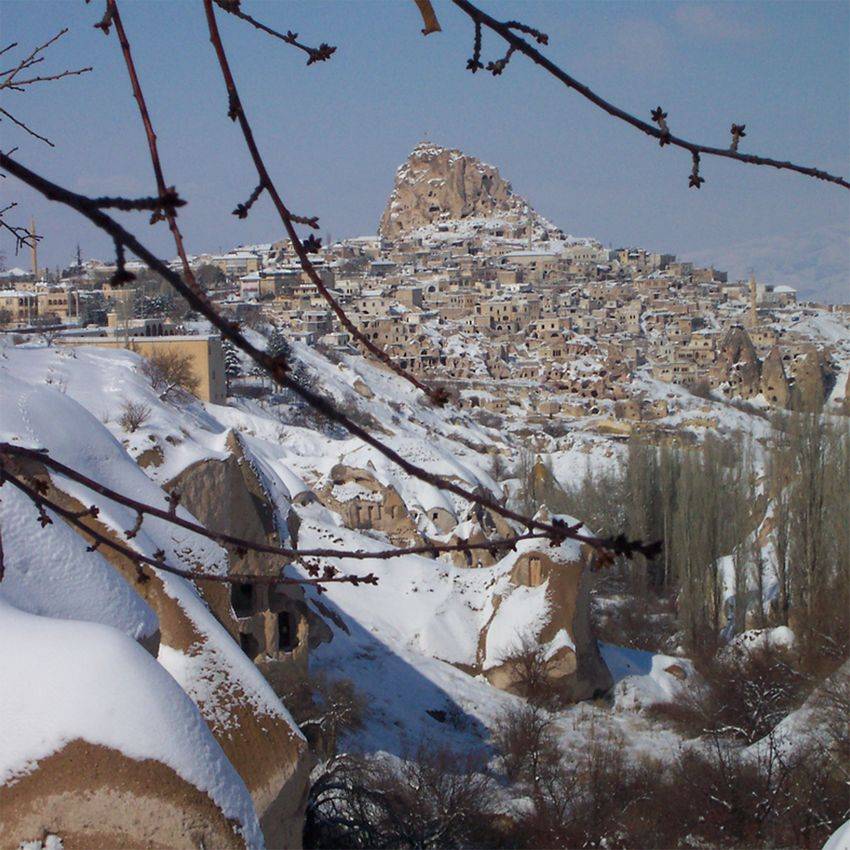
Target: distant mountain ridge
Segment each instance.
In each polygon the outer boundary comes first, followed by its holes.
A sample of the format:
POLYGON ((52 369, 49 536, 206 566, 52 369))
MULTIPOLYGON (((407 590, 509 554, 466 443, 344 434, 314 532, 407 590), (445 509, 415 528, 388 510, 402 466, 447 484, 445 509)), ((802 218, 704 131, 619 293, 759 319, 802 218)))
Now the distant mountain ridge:
POLYGON ((841 224, 829 224, 807 232, 766 237, 715 248, 681 253, 684 259, 728 271, 730 278, 747 278, 751 269, 760 282, 776 285, 787 285, 796 288, 801 300, 814 300, 829 303, 847 303, 850 299, 850 229, 841 224))

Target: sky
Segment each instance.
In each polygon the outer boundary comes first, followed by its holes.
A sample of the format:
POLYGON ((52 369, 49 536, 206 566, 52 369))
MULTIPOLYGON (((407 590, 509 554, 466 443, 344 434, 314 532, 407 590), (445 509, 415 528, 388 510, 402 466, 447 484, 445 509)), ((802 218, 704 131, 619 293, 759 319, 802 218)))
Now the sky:
MULTIPOLYGON (((701 190, 688 189, 688 152, 665 147, 609 116, 517 54, 501 77, 464 70, 472 48, 473 26, 449 0, 433 3, 444 31, 424 37, 413 0, 243 2, 244 9, 278 30, 294 29, 307 44, 330 43, 339 48, 330 61, 306 67, 304 54, 219 11, 220 25, 244 104, 271 173, 292 211, 320 217, 322 234, 336 238, 374 233, 399 164, 422 138, 466 152, 494 165, 545 216, 572 234, 674 253, 727 256, 746 266, 748 245, 792 245, 796 239, 838 258, 839 282, 830 282, 833 300, 850 301, 850 240, 850 191, 796 174, 703 157, 701 190)), ((850 168, 850 2, 497 2, 481 0, 481 5, 500 19, 519 19, 549 33, 548 56, 598 93, 642 118, 662 104, 672 131, 691 140, 725 146, 731 122, 747 124, 741 149, 848 175, 850 168)), ((256 183, 240 132, 226 117, 226 96, 207 34, 200 0, 122 0, 122 13, 159 140, 166 180, 189 202, 178 217, 191 253, 280 239, 283 231, 267 198, 259 200, 245 221, 230 215, 256 183)), ((93 72, 18 93, 4 93, 0 104, 55 142, 52 149, 2 120, 2 147, 45 176, 84 194, 149 195, 155 190, 146 144, 115 34, 107 38, 92 26, 103 12, 101 2, 0 0, 0 44, 20 42, 11 59, 66 27, 70 30, 38 68, 43 73, 92 64, 93 72)), ((9 177, 0 183, 0 201, 17 201, 20 222, 36 218, 41 265, 68 265, 79 242, 84 257, 110 258, 110 243, 75 214, 44 201, 9 177)), ((143 213, 125 219, 146 244, 168 259, 175 254, 165 225, 149 226, 143 213)), ((4 233, 0 239, 7 266, 29 264, 4 233)), ((484 32, 484 63, 504 53, 500 41, 484 32)), ((757 263, 769 267, 771 251, 760 250, 757 263)), ((819 275, 816 255, 805 274, 819 275)))

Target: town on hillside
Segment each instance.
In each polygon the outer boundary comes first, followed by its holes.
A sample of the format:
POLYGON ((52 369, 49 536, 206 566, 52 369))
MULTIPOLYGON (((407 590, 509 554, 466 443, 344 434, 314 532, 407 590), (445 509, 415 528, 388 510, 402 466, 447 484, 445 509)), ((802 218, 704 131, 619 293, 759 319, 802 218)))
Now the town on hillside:
MULTIPOLYGON (((658 382, 681 386, 697 396, 713 393, 736 403, 774 408, 850 410, 850 304, 801 303, 791 286, 761 284, 755 272, 746 280, 729 280, 726 272, 678 260, 676 256, 633 247, 610 248, 595 239, 570 236, 537 213, 493 167, 463 153, 423 141, 399 168, 377 235, 345 239, 317 248, 311 259, 326 286, 363 333, 407 371, 447 386, 459 406, 540 421, 583 418, 589 428, 615 436, 675 414, 678 396, 658 393, 658 382)), ((49 335, 53 344, 134 347, 142 353, 177 351, 191 362, 197 395, 206 401, 223 402, 228 394, 259 391, 236 359, 141 262, 126 263, 136 280, 120 287, 110 283, 115 265, 78 256, 68 268, 54 272, 40 268, 35 247, 30 270, 15 268, 0 273, 0 329, 24 339, 29 334, 49 335)), ((240 246, 223 253, 191 256, 192 271, 222 311, 247 326, 262 324, 331 356, 357 352, 357 341, 337 325, 327 303, 303 271, 288 241, 240 246)))

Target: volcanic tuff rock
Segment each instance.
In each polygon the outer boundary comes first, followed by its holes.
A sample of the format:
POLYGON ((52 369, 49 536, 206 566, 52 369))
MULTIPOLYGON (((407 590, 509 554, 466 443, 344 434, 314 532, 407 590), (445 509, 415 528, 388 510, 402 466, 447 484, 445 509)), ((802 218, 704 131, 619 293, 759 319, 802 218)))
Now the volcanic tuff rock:
POLYGON ((785 371, 780 351, 775 345, 762 363, 761 391, 767 400, 772 404, 779 407, 786 407, 790 396, 790 386, 785 371))
POLYGON ((384 238, 397 239, 419 228, 442 225, 454 230, 461 222, 467 223, 471 219, 492 219, 504 227, 504 236, 524 237, 531 221, 537 238, 562 235, 557 229, 533 210, 525 199, 513 193, 510 183, 503 179, 496 168, 458 150, 444 148, 425 141, 416 146, 407 159, 397 170, 394 187, 379 224, 379 233, 384 238))

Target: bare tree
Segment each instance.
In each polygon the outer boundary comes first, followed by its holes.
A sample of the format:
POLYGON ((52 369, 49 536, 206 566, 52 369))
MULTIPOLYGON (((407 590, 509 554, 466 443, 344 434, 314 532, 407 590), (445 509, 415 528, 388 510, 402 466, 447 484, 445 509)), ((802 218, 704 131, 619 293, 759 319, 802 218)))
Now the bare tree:
POLYGON ((151 382, 153 388, 162 400, 175 400, 184 392, 196 393, 200 385, 200 380, 194 370, 191 357, 176 350, 155 351, 143 359, 140 368, 142 372, 151 382))
POLYGON ((542 798, 545 775, 562 760, 563 755, 558 744, 551 715, 541 706, 530 702, 506 708, 497 719, 493 732, 493 742, 502 762, 503 769, 509 781, 525 783, 532 791, 536 799, 542 798))

